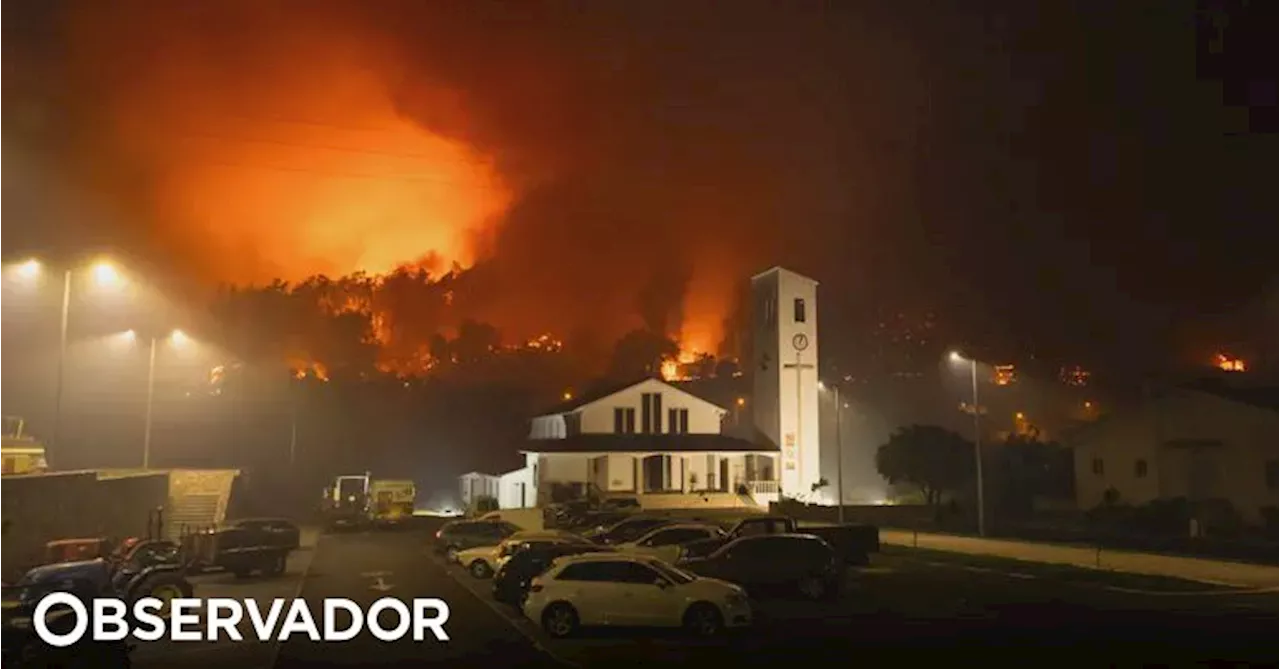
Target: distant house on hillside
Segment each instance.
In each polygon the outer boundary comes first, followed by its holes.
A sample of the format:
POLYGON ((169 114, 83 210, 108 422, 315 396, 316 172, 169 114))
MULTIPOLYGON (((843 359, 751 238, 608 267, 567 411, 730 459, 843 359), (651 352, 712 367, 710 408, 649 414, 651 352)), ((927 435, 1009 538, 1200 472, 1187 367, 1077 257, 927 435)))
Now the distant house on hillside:
POLYGON ((1277 387, 1233 387, 1217 380, 1152 391, 1138 406, 1111 414, 1073 436, 1070 443, 1074 448, 1076 496, 1079 507, 1087 510, 1107 501, 1137 505, 1163 499, 1184 498, 1191 501, 1227 500, 1249 524, 1273 523, 1277 500, 1277 387))
POLYGON ((728 410, 656 378, 643 378, 596 391, 560 404, 533 418, 524 450, 525 466, 498 477, 498 500, 502 508, 546 505, 559 496, 624 495, 637 497, 644 506, 660 503, 663 496, 674 502, 677 495, 724 493, 762 504, 778 498, 778 447, 753 434, 749 439, 721 431, 728 410))

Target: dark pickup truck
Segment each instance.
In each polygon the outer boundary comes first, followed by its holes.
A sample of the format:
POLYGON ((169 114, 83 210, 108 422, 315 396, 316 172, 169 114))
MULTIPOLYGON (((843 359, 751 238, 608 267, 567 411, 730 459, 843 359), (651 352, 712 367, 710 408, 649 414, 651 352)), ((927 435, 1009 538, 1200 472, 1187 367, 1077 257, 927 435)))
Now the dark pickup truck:
POLYGON ((730 542, 743 537, 773 534, 805 534, 819 537, 828 543, 846 563, 860 566, 869 564, 870 554, 880 550, 878 527, 873 526, 845 524, 820 524, 800 526, 794 518, 770 515, 747 518, 740 521, 729 530, 726 536, 695 541, 682 545, 680 560, 704 558, 730 542))

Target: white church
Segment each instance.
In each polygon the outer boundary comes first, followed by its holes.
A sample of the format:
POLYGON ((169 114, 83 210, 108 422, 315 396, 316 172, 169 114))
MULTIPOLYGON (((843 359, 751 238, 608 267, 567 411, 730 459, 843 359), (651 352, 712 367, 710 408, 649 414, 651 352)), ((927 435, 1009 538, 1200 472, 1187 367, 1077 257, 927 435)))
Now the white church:
POLYGON ((496 477, 473 472, 460 477, 459 486, 464 500, 480 490, 497 496, 500 508, 521 508, 547 505, 557 488, 577 494, 636 497, 644 508, 765 505, 783 496, 818 503, 834 503, 833 485, 818 487, 819 480, 835 481, 827 471, 836 461, 820 451, 819 424, 817 313, 817 282, 786 269, 775 268, 753 277, 753 418, 756 436, 749 440, 723 432, 726 409, 657 378, 639 379, 569 401, 533 418, 521 468, 496 477))

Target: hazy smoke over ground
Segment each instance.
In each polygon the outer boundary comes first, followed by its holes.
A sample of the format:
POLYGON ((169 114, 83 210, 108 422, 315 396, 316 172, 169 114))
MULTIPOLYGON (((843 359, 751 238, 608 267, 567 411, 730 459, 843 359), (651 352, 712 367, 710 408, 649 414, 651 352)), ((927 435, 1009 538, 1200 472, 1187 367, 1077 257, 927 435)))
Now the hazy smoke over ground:
POLYGON ((848 191, 833 179, 837 141, 848 141, 857 119, 839 107, 847 91, 829 86, 824 46, 856 39, 825 30, 821 11, 758 22, 752 8, 736 2, 731 16, 713 3, 587 3, 552 7, 541 3, 303 2, 224 1, 215 3, 86 2, 64 4, 58 17, 59 79, 66 82, 77 114, 71 152, 103 191, 180 266, 208 281, 254 282, 365 270, 376 273, 419 260, 437 270, 471 265, 476 316, 517 334, 590 328, 611 332, 646 323, 680 333, 694 349, 715 349, 736 283, 753 272, 787 260, 816 233, 810 223, 840 216, 848 191))

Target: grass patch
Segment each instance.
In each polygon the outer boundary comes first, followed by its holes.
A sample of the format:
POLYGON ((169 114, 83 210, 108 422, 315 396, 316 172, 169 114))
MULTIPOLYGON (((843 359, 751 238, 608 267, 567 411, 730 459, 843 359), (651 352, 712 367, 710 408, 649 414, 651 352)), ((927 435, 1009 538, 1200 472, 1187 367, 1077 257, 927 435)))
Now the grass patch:
POLYGON ((1034 562, 995 556, 978 555, 898 546, 884 546, 881 551, 886 555, 912 560, 942 563, 960 568, 969 567, 1005 573, 1023 574, 1051 582, 1074 582, 1107 587, 1170 593, 1219 591, 1227 593, 1242 589, 1164 576, 1146 575, 1069 565, 1034 562))

